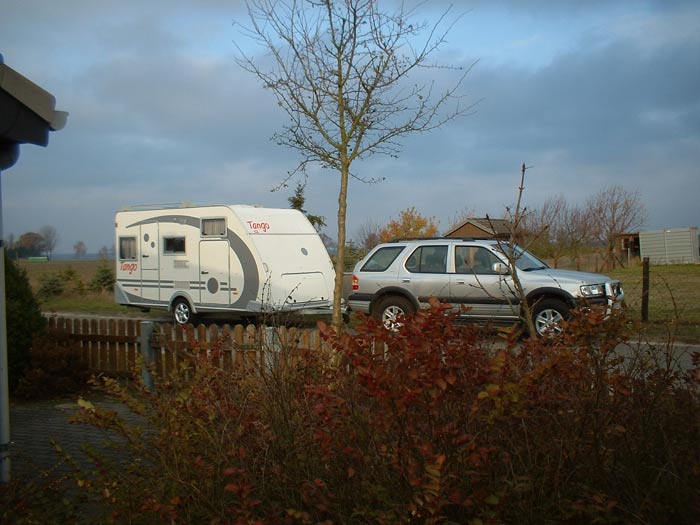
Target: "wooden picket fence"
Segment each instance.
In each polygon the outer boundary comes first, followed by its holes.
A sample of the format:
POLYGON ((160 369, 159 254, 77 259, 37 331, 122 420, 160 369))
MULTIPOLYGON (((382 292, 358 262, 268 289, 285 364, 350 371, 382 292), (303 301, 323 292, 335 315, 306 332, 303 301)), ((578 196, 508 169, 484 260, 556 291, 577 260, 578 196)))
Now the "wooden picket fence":
MULTIPOLYGON (((283 348, 287 355, 300 356, 306 350, 319 351, 328 347, 317 329, 302 329, 282 327, 265 327, 236 325, 182 326, 165 323, 154 323, 154 330, 150 342, 156 373, 164 374, 178 366, 186 354, 196 348, 200 351, 211 352, 216 349, 215 354, 221 368, 240 367, 250 367, 262 371, 274 361, 275 356, 283 348)), ((50 316, 48 320, 48 332, 58 340, 68 341, 79 350, 82 360, 91 371, 118 374, 131 372, 137 364, 137 356, 142 353, 141 342, 142 321, 129 319, 90 319, 74 317, 50 316)))

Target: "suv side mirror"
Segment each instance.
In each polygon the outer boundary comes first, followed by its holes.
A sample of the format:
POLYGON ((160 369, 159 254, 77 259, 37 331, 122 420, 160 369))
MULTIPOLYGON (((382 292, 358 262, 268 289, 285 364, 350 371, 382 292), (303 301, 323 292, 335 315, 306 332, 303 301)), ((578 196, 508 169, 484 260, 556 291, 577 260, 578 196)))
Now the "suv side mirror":
POLYGON ((501 262, 498 262, 493 264, 492 268, 495 273, 501 275, 509 275, 510 271, 509 267, 505 264, 501 262))

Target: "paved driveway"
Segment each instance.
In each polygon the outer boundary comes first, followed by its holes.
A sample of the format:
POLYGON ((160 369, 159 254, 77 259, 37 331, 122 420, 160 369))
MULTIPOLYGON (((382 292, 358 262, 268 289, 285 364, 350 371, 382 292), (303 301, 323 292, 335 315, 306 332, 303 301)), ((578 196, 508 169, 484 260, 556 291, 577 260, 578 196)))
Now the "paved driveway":
MULTIPOLYGON (((109 434, 105 431, 88 425, 70 423, 70 419, 78 411, 77 398, 45 401, 11 401, 10 406, 10 424, 11 442, 10 446, 12 479, 32 479, 44 472, 67 472, 66 467, 52 445, 52 439, 77 460, 86 460, 81 450, 82 445, 87 443, 98 448, 109 434)), ((96 401, 88 396, 95 405, 114 410, 123 415, 128 415, 127 409, 120 404, 100 398, 96 401)))

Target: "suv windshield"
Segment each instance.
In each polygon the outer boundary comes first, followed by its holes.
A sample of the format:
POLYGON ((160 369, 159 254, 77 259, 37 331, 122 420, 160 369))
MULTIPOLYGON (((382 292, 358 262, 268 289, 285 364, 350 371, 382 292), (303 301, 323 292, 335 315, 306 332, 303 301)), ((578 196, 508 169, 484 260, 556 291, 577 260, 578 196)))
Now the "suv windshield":
MULTIPOLYGON (((515 267, 522 271, 530 271, 541 270, 549 268, 547 264, 540 260, 532 254, 516 245, 514 246, 515 256, 515 267)), ((507 257, 510 255, 505 251, 510 251, 510 245, 504 244, 505 252, 502 246, 495 248, 507 257)))

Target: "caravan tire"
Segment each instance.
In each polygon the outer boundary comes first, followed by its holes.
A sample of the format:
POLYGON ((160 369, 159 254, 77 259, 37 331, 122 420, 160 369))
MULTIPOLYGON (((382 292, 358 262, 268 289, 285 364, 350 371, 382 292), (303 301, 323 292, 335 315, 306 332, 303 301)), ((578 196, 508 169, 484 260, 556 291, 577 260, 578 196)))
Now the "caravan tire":
POLYGON ((187 300, 182 298, 178 298, 173 302, 172 307, 172 312, 175 323, 181 325, 185 325, 193 322, 194 317, 192 312, 192 308, 187 300))

